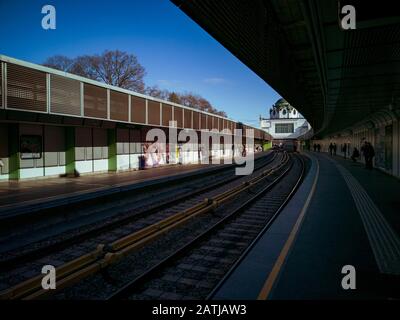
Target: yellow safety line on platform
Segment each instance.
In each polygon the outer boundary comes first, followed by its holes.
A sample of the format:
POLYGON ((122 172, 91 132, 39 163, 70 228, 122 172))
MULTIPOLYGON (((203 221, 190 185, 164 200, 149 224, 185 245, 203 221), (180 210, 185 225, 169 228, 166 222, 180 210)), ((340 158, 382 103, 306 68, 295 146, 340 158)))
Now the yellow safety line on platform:
POLYGON ((319 175, 319 163, 317 158, 316 160, 317 168, 316 175, 314 179, 312 187, 310 192, 299 216, 295 224, 292 229, 290 234, 279 256, 274 265, 272 270, 264 284, 256 300, 264 300, 268 299, 268 297, 278 276, 290 250, 292 246, 300 227, 306 212, 308 208, 315 191, 319 175))

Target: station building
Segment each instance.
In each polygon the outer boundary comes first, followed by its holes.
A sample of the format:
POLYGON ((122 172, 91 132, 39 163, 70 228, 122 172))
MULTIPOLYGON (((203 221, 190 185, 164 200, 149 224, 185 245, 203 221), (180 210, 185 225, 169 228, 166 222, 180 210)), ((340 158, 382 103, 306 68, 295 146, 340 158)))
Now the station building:
POLYGON ((311 128, 310 124, 307 121, 295 108, 288 103, 285 99, 281 98, 270 108, 269 112, 270 116, 267 120, 260 117, 260 127, 268 133, 275 140, 296 139, 302 136, 308 132, 311 128))
MULTIPOLYGON (((226 118, 141 94, 49 68, 0 55, 0 180, 9 180, 66 175, 77 175, 112 171, 135 170, 145 166, 152 166, 179 163, 200 163, 202 156, 202 148, 201 141, 190 150, 180 148, 179 142, 175 150, 169 150, 168 145, 159 149, 155 156, 145 159, 145 164, 140 166, 150 142, 146 141, 146 133, 153 128, 162 129, 169 141, 170 121, 175 121, 177 133, 186 129, 192 129, 197 132, 200 140, 200 131, 217 130, 221 141, 218 151, 211 147, 210 153, 214 158, 232 157, 233 148, 224 148, 223 141, 228 134, 225 130, 233 133, 235 129, 242 129, 243 144, 246 140, 246 129, 254 129, 254 145, 260 146, 271 138, 266 132, 226 118)), ((254 152, 255 146, 251 145, 246 152, 254 152)))

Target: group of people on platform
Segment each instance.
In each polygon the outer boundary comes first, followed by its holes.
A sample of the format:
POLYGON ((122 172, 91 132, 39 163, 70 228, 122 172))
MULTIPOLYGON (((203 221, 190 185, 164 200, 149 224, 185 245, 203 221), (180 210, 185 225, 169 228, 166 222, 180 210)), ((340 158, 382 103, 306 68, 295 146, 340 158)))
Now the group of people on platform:
MULTIPOLYGON (((365 166, 368 170, 373 168, 373 159, 375 155, 375 150, 371 143, 365 140, 364 141, 361 148, 361 154, 358 148, 354 147, 350 158, 353 162, 357 162, 357 161, 360 156, 362 154, 365 160, 365 166)), ((331 156, 336 155, 337 151, 337 147, 336 143, 330 142, 328 149, 331 156)), ((341 150, 345 159, 347 158, 348 152, 350 150, 350 146, 346 143, 341 145, 341 150)), ((321 145, 314 143, 313 148, 315 152, 321 152, 321 145)))
POLYGON ((329 148, 329 152, 331 156, 334 155, 336 155, 337 150, 337 146, 336 143, 330 143, 329 148))
POLYGON ((313 146, 314 152, 320 152, 321 150, 321 145, 319 144, 314 144, 313 146))
POLYGON ((367 141, 364 141, 364 143, 362 147, 361 148, 361 152, 363 153, 365 160, 366 168, 368 169, 372 169, 373 167, 373 157, 375 156, 375 152, 373 147, 371 143, 367 141))

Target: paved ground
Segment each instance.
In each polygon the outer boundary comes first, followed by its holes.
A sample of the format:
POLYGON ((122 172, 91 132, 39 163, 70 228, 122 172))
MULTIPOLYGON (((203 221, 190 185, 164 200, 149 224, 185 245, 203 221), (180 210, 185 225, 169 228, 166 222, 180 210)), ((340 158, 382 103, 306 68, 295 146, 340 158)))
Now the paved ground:
POLYGON ((64 177, 43 179, 20 181, 14 181, 0 182, 0 207, 6 205, 19 203, 32 200, 44 199, 50 197, 62 195, 66 195, 77 192, 86 191, 94 191, 99 188, 110 187, 118 184, 129 183, 136 183, 147 180, 191 172, 205 167, 208 165, 195 164, 193 165, 173 165, 143 170, 132 171, 116 173, 105 173, 93 175, 87 175, 76 178, 70 178, 64 177))
POLYGON ((394 177, 383 173, 378 170, 367 170, 362 163, 355 163, 350 160, 345 160, 341 157, 337 156, 333 159, 344 166, 360 183, 371 198, 394 229, 396 230, 397 234, 400 234, 400 179, 394 177))
POLYGON ((318 154, 320 173, 315 193, 312 199, 297 238, 280 275, 276 286, 271 295, 272 299, 319 299, 361 297, 371 296, 363 291, 344 291, 341 286, 342 275, 341 270, 344 265, 353 265, 358 272, 377 274, 378 272, 370 246, 360 218, 350 193, 345 182, 334 165, 318 154))
POLYGON ((292 201, 235 270, 216 296, 217 298, 256 299, 261 297, 271 299, 377 299, 400 298, 400 234, 399 223, 400 217, 399 180, 377 170, 367 171, 362 164, 325 154, 309 153, 319 162, 319 178, 315 181, 316 170, 311 170, 310 176, 314 175, 315 191, 307 207, 307 199, 312 189, 309 177, 292 201), (346 290, 342 289, 342 268, 346 265, 354 266, 356 273, 356 290, 346 290), (298 231, 293 233, 295 221, 300 223, 298 231), (293 234, 293 241, 284 249, 293 234), (263 274, 261 278, 256 272, 263 274))

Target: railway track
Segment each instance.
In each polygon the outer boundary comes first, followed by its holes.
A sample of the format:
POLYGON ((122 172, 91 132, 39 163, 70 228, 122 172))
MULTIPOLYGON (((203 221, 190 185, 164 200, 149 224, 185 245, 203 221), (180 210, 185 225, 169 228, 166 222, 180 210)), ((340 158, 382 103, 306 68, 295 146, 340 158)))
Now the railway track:
MULTIPOLYGON (((170 211, 169 216, 165 217, 159 214, 158 221, 156 215, 147 220, 147 227, 139 223, 135 226, 136 230, 122 237, 117 237, 121 230, 117 230, 112 237, 108 233, 106 238, 99 237, 96 241, 98 245, 96 249, 88 252, 75 259, 69 259, 69 262, 61 263, 57 268, 57 288, 60 289, 67 287, 101 270, 106 269, 134 251, 138 250, 161 235, 186 223, 197 216, 207 213, 236 196, 240 193, 247 190, 255 183, 275 170, 270 168, 260 172, 256 173, 254 178, 246 177, 239 179, 233 179, 228 183, 220 183, 223 185, 214 190, 215 186, 210 186, 203 188, 206 192, 199 192, 198 198, 192 197, 186 201, 185 206, 176 206, 175 211, 170 211), (209 196, 203 200, 205 194, 209 196), (117 240, 112 241, 108 241, 113 238, 117 240), (178 208, 179 212, 175 213, 178 208)), ((21 298, 32 299, 46 296, 54 292, 41 290, 41 281, 42 275, 40 275, 26 280, 2 292, 0 297, 4 299, 17 298, 21 298)), ((277 161, 276 156, 260 164, 261 167, 268 166, 277 161)), ((52 258, 46 259, 51 262, 52 258)), ((44 263, 42 259, 39 263, 44 263)))
MULTIPOLYGON (((31 242, 0 254, 0 271, 6 271, 16 267, 16 265, 25 263, 71 246, 78 243, 107 231, 111 228, 116 228, 146 216, 174 206, 189 200, 193 203, 198 201, 198 197, 209 191, 239 179, 240 177, 233 175, 234 167, 225 167, 220 170, 213 170, 214 175, 210 176, 193 178, 179 187, 169 188, 160 192, 154 190, 151 194, 138 197, 133 196, 129 193, 125 197, 129 199, 121 205, 121 200, 117 198, 106 205, 101 202, 104 200, 98 199, 102 206, 104 206, 99 215, 104 211, 115 211, 112 217, 105 218, 83 226, 77 226, 74 231, 69 230, 55 235, 46 237, 38 241, 31 242), (154 197, 157 197, 157 202, 154 201, 154 197)), ((256 171, 274 161, 276 154, 274 153, 256 159, 255 168, 256 171)), ((82 204, 80 211, 91 211, 92 201, 86 204, 82 204)), ((48 228, 55 229, 51 224, 44 229, 35 230, 35 233, 45 233, 48 228)), ((26 237, 32 237, 32 232, 34 229, 31 225, 26 237)), ((7 243, 13 240, 4 237, 0 242, 7 243)), ((68 220, 61 223, 65 224, 74 223, 68 220)), ((97 211, 91 214, 96 215, 97 211)), ((28 220, 26 225, 30 225, 28 220)))
POLYGON ((268 228, 297 188, 303 178, 305 172, 305 168, 302 158, 296 157, 281 170, 278 170, 272 180, 256 183, 248 190, 254 193, 246 202, 230 212, 191 241, 186 244, 108 296, 107 299, 204 299, 212 295, 214 289, 218 286, 235 263, 240 259, 247 248, 251 247, 259 235, 268 228))

